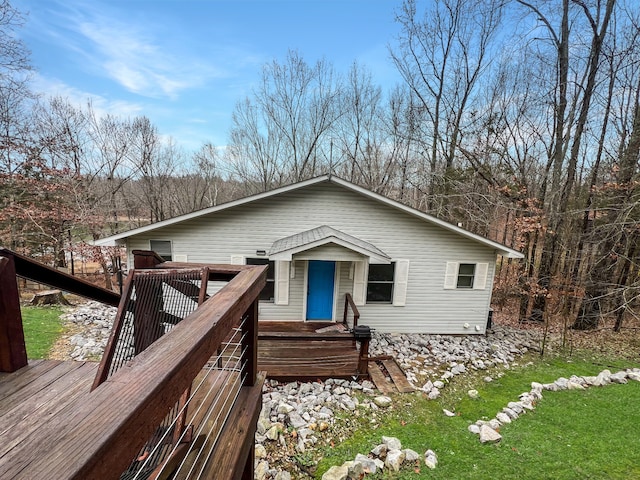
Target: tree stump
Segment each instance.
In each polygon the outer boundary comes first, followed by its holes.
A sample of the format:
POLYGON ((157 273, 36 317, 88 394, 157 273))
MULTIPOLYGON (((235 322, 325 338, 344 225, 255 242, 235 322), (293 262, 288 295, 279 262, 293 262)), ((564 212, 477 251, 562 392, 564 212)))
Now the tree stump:
POLYGON ((47 305, 70 305, 70 303, 64 296, 60 290, 48 290, 36 293, 35 293, 33 298, 29 304, 36 306, 47 305))

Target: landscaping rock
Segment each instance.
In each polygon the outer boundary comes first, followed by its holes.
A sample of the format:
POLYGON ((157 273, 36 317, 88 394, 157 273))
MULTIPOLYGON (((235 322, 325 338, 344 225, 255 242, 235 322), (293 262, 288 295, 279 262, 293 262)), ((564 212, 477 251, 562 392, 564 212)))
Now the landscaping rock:
POLYGON ((502 437, 499 433, 487 425, 482 425, 479 432, 480 438, 480 443, 497 443, 501 441, 502 437))
POLYGON ((388 448, 386 449, 391 450, 395 449, 400 450, 402 449, 401 441, 398 439, 394 437, 389 437, 383 436, 382 439, 383 444, 388 448))
POLYGON ((269 469, 269 465, 267 461, 261 460, 263 461, 259 461, 254 470, 254 476, 255 480, 264 480, 267 478, 267 474, 269 469))
POLYGON ((266 458, 267 454, 265 447, 261 444, 256 444, 255 447, 255 458, 260 458, 258 459, 266 458))
POLYGON ((438 462, 436 454, 433 450, 430 449, 425 452, 425 464, 428 468, 432 469, 436 468, 438 462))
POLYGON ((507 424, 511 423, 511 417, 505 413, 504 412, 500 412, 496 414, 496 419, 503 424, 507 424))
POLYGON ((361 454, 357 454, 354 461, 361 463, 363 467, 364 472, 368 474, 373 474, 377 473, 378 468, 376 462, 372 459, 366 456, 361 454))
POLYGON ((373 399, 373 401, 378 407, 385 408, 391 405, 392 403, 392 399, 386 396, 378 396, 373 399))
POLYGON ((468 426, 468 430, 472 433, 475 434, 479 434, 480 432, 480 426, 475 424, 472 424, 468 426))
POLYGON ((405 455, 405 461, 408 462, 414 462, 420 459, 420 455, 418 453, 411 449, 403 449, 403 451, 405 455))
POLYGON ((624 371, 620 371, 613 374, 611 374, 609 378, 612 383, 620 384, 624 384, 628 383, 627 377, 627 373, 624 371))
POLYGON ((360 462, 355 461, 351 462, 345 462, 345 464, 348 468, 348 479, 361 479, 365 474, 364 465, 360 462))
POLYGON ((392 449, 387 452, 385 463, 385 467, 386 467, 393 471, 399 471, 401 466, 405 459, 405 454, 402 450, 396 449, 392 449))
POLYGON ((386 456, 388 449, 387 445, 385 444, 380 444, 378 445, 372 449, 370 453, 379 458, 384 459, 386 456))
POLYGON ((348 468, 345 464, 340 466, 333 466, 322 475, 322 480, 347 480, 348 476, 348 468))

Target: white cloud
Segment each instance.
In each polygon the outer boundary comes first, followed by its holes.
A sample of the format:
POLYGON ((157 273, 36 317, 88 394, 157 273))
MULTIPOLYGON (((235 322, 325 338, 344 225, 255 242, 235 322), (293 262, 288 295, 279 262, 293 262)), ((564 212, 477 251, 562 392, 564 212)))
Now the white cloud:
POLYGON ((221 76, 221 71, 190 56, 189 52, 180 51, 183 46, 166 43, 159 32, 154 32, 153 23, 142 25, 124 21, 103 9, 99 11, 97 5, 90 6, 85 3, 81 11, 77 8, 64 14, 64 28, 74 33, 63 40, 66 47, 80 54, 85 67, 91 71, 110 78, 130 92, 146 97, 176 99, 181 91, 204 85, 209 79, 221 76))
POLYGON ((77 105, 79 107, 85 108, 90 102, 95 113, 99 116, 110 114, 117 116, 130 117, 143 114, 144 106, 138 103, 120 100, 112 101, 100 95, 84 91, 69 85, 57 79, 49 78, 36 74, 32 80, 32 85, 35 91, 47 97, 59 96, 68 99, 70 103, 77 105))

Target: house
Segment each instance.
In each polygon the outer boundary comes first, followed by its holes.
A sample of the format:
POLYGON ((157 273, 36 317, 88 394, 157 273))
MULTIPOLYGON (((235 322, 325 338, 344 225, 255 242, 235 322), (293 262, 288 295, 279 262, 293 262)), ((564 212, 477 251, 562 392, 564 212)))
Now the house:
POLYGON ((260 320, 316 321, 334 321, 342 319, 346 293, 351 295, 360 313, 360 322, 382 332, 464 334, 485 332, 490 306, 496 259, 498 255, 514 258, 524 258, 519 252, 329 174, 114 235, 97 241, 97 245, 124 245, 132 265, 132 250, 153 250, 169 261, 245 264, 269 264, 268 282, 260 297, 259 312, 260 320))

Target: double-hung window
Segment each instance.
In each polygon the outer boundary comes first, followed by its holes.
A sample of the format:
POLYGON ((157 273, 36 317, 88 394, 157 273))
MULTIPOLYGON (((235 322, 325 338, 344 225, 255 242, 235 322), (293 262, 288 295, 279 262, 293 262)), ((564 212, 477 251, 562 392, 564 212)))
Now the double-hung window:
POLYGON ((172 255, 172 246, 171 241, 167 240, 150 240, 150 250, 156 253, 166 261, 172 261, 173 256, 172 255))
POLYGON ((456 288, 474 288, 474 282, 475 270, 476 264, 466 264, 462 263, 459 265, 458 272, 456 288))
POLYGON ((393 294, 395 267, 395 262, 388 264, 370 264, 368 273, 366 299, 366 303, 391 303, 393 299, 393 294))
POLYGON ((271 261, 266 258, 246 258, 246 265, 268 265, 267 275, 267 279, 266 284, 259 296, 259 300, 274 302, 275 282, 275 265, 274 261, 271 261))

